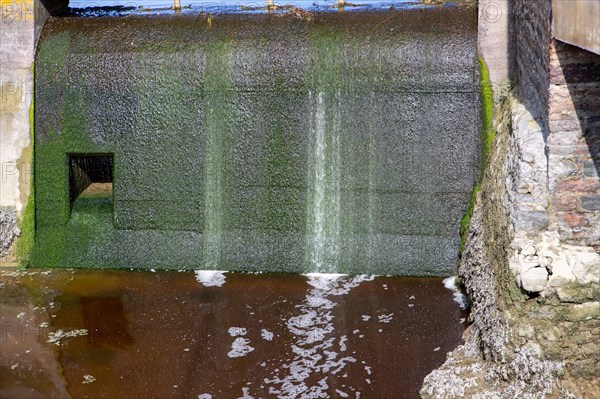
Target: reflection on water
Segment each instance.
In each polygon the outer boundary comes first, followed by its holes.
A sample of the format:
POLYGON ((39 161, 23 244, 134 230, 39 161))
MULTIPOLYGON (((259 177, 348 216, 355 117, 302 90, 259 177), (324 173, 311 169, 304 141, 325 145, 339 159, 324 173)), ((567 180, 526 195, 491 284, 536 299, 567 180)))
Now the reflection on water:
POLYGON ((88 343, 93 346, 110 345, 121 348, 134 342, 133 338, 129 334, 127 330, 127 321, 125 317, 122 301, 120 297, 81 297, 80 302, 84 325, 88 332, 88 343))
POLYGON ((130 398, 134 397, 237 398, 416 398, 424 376, 444 361, 446 354, 460 343, 466 314, 452 299, 453 295, 438 278, 404 278, 359 276, 255 274, 216 273, 209 276, 186 272, 54 271, 1 272, 0 277, 2 332, 2 350, 0 354, 0 397, 19 397, 130 398), (86 335, 61 338, 57 345, 47 343, 49 333, 85 330, 86 335))

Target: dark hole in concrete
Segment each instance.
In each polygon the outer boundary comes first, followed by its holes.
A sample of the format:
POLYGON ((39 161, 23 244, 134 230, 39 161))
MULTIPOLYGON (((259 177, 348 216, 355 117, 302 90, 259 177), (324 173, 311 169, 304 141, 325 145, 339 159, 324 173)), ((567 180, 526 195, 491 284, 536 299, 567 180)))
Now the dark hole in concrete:
POLYGON ((112 197, 113 177, 113 154, 69 154, 69 191, 71 208, 80 196, 87 194, 91 196, 112 197))

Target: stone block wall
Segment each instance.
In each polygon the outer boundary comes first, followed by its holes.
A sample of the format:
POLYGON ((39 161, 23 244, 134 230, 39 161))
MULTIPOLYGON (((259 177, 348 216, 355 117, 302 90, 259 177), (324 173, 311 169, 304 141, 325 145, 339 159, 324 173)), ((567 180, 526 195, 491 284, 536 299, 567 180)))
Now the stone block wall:
POLYGON ((550 29, 552 16, 551 1, 514 0, 509 2, 509 31, 506 39, 509 43, 511 92, 506 101, 498 105, 494 117, 497 136, 476 203, 468 239, 463 252, 458 272, 471 304, 470 326, 465 334, 465 345, 450 353, 445 364, 426 378, 421 393, 423 398, 590 398, 600 391, 600 373, 594 355, 600 351, 600 258, 598 241, 600 193, 598 175, 600 167, 600 55, 554 40, 550 29))
POLYGON ((509 258, 509 264, 520 287, 530 293, 554 295, 559 288, 571 284, 585 285, 598 282, 600 271, 600 257, 598 253, 600 236, 600 183, 598 179, 600 160, 600 55, 553 39, 551 29, 552 7, 551 0, 535 2, 516 0, 511 3, 509 39, 512 44, 510 52, 510 76, 516 101, 512 111, 512 127, 506 163, 509 170, 506 191, 514 233, 513 253, 509 258))
POLYGON ((551 17, 552 7, 551 0, 532 1, 528 0, 511 0, 509 4, 509 11, 507 16, 509 25, 509 30, 506 39, 510 44, 508 49, 509 67, 509 76, 512 83, 517 85, 516 96, 526 107, 541 127, 544 138, 548 135, 547 111, 548 105, 549 59, 548 49, 551 41, 551 17))
POLYGON ((600 181, 598 176, 600 167, 600 55, 554 40, 550 49, 549 119, 550 133, 547 141, 549 189, 551 194, 550 212, 554 230, 558 231, 561 241, 572 244, 590 245, 600 251, 600 181))

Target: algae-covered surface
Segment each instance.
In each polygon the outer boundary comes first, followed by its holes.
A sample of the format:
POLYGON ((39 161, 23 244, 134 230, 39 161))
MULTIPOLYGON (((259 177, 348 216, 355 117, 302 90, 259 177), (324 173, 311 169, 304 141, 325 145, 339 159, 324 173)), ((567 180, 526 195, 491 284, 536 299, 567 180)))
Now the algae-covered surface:
POLYGON ((35 243, 30 264, 47 267, 179 268, 253 271, 338 272, 413 275, 445 275, 454 270, 460 243, 460 222, 479 172, 480 157, 479 70, 476 53, 477 16, 475 7, 463 6, 414 10, 372 11, 357 13, 315 13, 310 20, 290 16, 230 14, 213 17, 201 14, 80 18, 51 18, 42 31, 36 61, 35 160, 35 243), (113 193, 104 199, 70 198, 70 157, 112 156, 113 193))
POLYGON ((402 399, 417 398, 424 376, 443 363, 447 353, 460 344, 467 314, 452 299, 453 293, 444 287, 440 278, 408 278, 326 275, 242 274, 198 271, 50 270, 31 269, 23 271, 0 271, 0 317, 2 328, 0 359, 0 397, 5 398, 150 398, 304 398, 308 397, 402 399))

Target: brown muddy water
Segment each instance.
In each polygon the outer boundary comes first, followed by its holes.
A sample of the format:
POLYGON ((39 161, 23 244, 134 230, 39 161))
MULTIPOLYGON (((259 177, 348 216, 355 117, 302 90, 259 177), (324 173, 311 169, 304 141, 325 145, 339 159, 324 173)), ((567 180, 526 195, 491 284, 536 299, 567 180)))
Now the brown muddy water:
POLYGON ((350 277, 218 273, 48 270, 0 271, 1 350, 0 355, 0 398, 169 398, 229 399, 242 398, 351 398, 400 399, 417 398, 423 378, 445 360, 446 353, 460 344, 467 314, 453 299, 453 293, 444 287, 440 278, 350 277))

